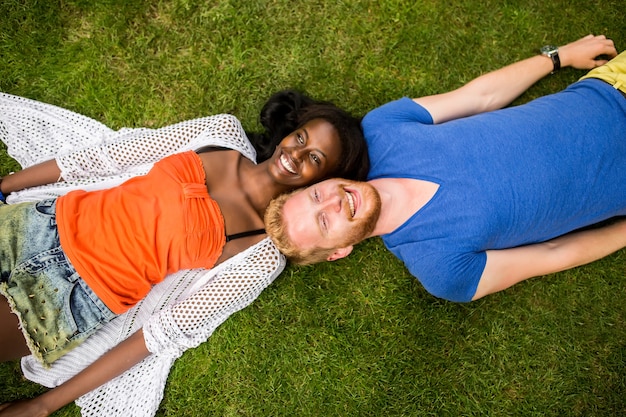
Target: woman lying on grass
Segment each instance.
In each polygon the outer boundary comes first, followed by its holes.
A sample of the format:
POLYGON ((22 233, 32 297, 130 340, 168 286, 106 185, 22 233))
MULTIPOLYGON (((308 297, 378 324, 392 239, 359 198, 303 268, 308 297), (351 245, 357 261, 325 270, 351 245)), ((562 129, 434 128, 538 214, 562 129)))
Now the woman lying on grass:
POLYGON ((281 272, 285 261, 264 234, 263 213, 270 200, 280 193, 335 175, 364 178, 369 165, 358 119, 327 103, 315 102, 291 91, 274 95, 262 110, 261 119, 266 130, 265 142, 270 151, 255 164, 255 152, 237 119, 229 115, 210 116, 158 129, 125 129, 115 132, 93 120, 57 107, 5 94, 0 96, 0 134, 10 153, 25 169, 0 181, 0 189, 11 204, 0 204, 1 297, 0 360, 5 361, 29 355, 21 361, 26 376, 50 387, 62 385, 32 400, 4 405, 0 415, 45 416, 116 377, 125 374, 79 401, 84 415, 153 415, 158 407, 170 364, 185 350, 202 342, 231 314, 249 304, 281 272), (97 364, 80 371, 115 345, 97 364), (60 179, 65 182, 33 188, 60 179))

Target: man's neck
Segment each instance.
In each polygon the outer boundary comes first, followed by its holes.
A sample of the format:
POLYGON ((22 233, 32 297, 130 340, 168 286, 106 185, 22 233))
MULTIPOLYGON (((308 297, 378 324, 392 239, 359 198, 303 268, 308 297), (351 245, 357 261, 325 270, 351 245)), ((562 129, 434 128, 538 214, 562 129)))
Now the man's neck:
POLYGON ((440 185, 428 181, 404 178, 383 178, 368 181, 379 193, 381 200, 381 212, 375 228, 371 236, 379 236, 393 232, 408 220, 434 197, 440 185))

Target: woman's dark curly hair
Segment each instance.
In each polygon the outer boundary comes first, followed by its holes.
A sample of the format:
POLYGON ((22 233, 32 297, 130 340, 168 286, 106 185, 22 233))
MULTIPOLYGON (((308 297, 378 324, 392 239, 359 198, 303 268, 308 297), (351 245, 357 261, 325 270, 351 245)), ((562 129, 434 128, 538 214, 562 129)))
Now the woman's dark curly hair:
POLYGON ((260 114, 260 121, 265 130, 263 134, 246 132, 257 152, 257 162, 261 162, 269 158, 282 139, 311 120, 322 119, 332 124, 337 131, 340 139, 341 150, 340 165, 328 176, 346 178, 356 180, 365 180, 369 169, 369 159, 366 144, 360 122, 361 118, 355 117, 331 103, 322 101, 316 101, 304 94, 294 90, 283 90, 270 97, 263 107, 260 114))

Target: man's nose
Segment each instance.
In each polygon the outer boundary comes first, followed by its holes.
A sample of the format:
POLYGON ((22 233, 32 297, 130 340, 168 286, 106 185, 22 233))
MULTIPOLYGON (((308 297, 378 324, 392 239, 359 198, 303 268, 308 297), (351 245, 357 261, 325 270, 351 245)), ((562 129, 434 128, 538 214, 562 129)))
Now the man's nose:
POLYGON ((333 193, 332 195, 328 195, 326 199, 323 202, 324 209, 328 211, 335 212, 341 212, 342 206, 342 198, 340 194, 338 193, 333 193))

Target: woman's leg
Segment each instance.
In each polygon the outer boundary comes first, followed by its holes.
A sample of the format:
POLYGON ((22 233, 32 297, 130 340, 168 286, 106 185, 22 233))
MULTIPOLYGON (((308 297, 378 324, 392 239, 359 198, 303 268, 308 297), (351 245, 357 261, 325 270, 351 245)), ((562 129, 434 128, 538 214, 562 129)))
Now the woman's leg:
POLYGON ((56 200, 45 200, 32 204, 28 203, 8 205, 0 204, 0 247, 2 254, 0 261, 0 295, 5 304, 0 313, 0 320, 7 320, 0 322, 1 332, 8 332, 6 336, 0 333, 0 345, 7 339, 5 356, 0 356, 1 361, 23 356, 23 351, 14 347, 22 345, 17 337, 17 331, 22 330, 24 339, 31 353, 44 364, 49 364, 80 344, 105 323, 115 316, 82 280, 70 263, 59 244, 55 212, 56 200), (6 300, 10 307, 17 315, 10 314, 6 300), (17 316, 21 327, 14 325, 17 316))
POLYGON ((30 354, 30 350, 28 348, 24 337, 19 327, 18 317, 12 313, 7 300, 4 296, 0 295, 0 339, 3 343, 0 343, 0 362, 14 360, 30 354))

